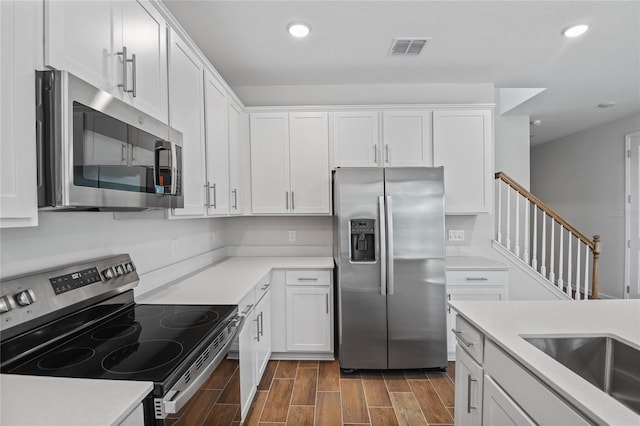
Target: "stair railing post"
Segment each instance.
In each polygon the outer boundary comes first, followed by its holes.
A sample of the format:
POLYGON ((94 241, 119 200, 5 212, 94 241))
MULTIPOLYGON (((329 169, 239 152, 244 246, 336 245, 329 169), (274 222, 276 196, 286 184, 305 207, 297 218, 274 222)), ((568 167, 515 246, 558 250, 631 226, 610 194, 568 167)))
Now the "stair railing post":
POLYGON ((599 255, 601 251, 600 235, 596 235, 593 237, 594 247, 592 250, 593 258, 592 269, 593 267, 592 278, 592 299, 598 299, 598 263, 599 255))

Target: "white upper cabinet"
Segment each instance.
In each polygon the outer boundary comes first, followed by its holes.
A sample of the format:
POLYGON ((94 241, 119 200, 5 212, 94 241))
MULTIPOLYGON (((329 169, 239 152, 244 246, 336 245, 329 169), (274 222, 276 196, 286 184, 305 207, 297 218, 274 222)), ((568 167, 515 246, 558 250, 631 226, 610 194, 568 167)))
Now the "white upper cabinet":
POLYGON ((346 112, 332 112, 333 165, 335 167, 373 167, 382 165, 379 152, 380 140, 380 134, 379 113, 370 111, 350 111, 346 112))
POLYGON ((152 4, 146 1, 97 1, 93 2, 73 1, 45 1, 45 64, 60 70, 68 71, 164 122, 168 120, 166 33, 168 25, 152 4))
POLYGON ((298 214, 325 214, 330 212, 330 188, 331 184, 330 175, 328 137, 328 114, 320 112, 314 113, 289 113, 289 138, 291 197, 291 212, 298 214))
POLYGON ((205 132, 207 159, 207 178, 208 186, 207 215, 229 215, 229 166, 228 109, 227 95, 219 81, 207 70, 205 74, 205 132))
POLYGON ((247 210, 247 204, 245 201, 248 197, 249 166, 248 162, 249 152, 247 144, 248 138, 248 124, 247 116, 239 105, 229 101, 228 106, 229 160, 229 211, 230 215, 244 215, 247 210))
POLYGON ((433 111, 433 166, 444 166, 445 200, 446 214, 473 214, 490 212, 491 202, 491 184, 493 180, 492 143, 492 129, 491 110, 457 110, 453 109, 433 111))
POLYGON ((204 216, 207 204, 207 200, 209 191, 206 178, 206 157, 204 131, 203 72, 203 65, 195 54, 173 29, 170 34, 169 64, 170 110, 170 125, 182 133, 183 137, 183 163, 182 168, 184 203, 184 208, 178 209, 172 209, 171 216, 204 216))
POLYGON ((37 67, 36 56, 39 30, 36 10, 42 5, 35 2, 0 1, 0 79, 0 227, 36 226, 38 222, 37 201, 36 141, 35 110, 34 102, 35 98, 34 71, 37 67))
POLYGON ((402 167, 419 166, 432 166, 431 111, 408 111, 383 111, 383 142, 381 146, 382 150, 380 154, 384 166, 402 167))
POLYGON ((326 113, 255 113, 250 116, 251 150, 252 213, 257 214, 330 214, 330 189, 328 135, 328 118, 326 113))

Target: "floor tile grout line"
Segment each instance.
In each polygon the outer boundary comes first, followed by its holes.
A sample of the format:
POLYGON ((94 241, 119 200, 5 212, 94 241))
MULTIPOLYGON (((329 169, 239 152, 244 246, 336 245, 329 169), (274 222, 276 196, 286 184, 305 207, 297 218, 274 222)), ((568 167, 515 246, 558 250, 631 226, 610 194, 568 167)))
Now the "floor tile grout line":
MULTIPOLYGON (((442 397, 435 386, 429 378, 429 383, 435 392, 444 408, 448 412, 447 408, 448 408, 444 402, 443 398, 442 397)), ((455 401, 454 399, 454 403, 455 405, 455 401)), ((449 415, 451 415, 450 412, 449 415)), ((452 418, 453 420, 453 415, 452 418)), ((455 386, 455 383, 454 384, 455 386)))
POLYGON ((258 426, 261 421, 261 420, 266 404, 267 401, 275 378, 275 373, 277 370, 280 361, 275 361, 276 363, 274 373, 269 383, 268 389, 266 390, 267 394, 263 405, 259 415, 257 418, 257 424, 258 426))

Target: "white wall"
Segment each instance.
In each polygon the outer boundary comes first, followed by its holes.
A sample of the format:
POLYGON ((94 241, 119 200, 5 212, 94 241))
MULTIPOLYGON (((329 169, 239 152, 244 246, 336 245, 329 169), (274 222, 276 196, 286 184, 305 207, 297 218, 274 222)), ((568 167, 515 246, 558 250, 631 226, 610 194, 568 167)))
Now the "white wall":
POLYGON ((529 116, 497 116, 495 119, 495 168, 496 172, 504 172, 525 188, 530 189, 530 136, 529 116))
POLYGON ((625 147, 624 135, 640 129, 640 114, 595 127, 561 139, 533 147, 531 151, 531 184, 532 192, 587 236, 600 235, 602 243, 602 252, 600 256, 599 290, 603 297, 623 298, 625 229, 624 216, 610 214, 616 211, 625 211, 624 197, 625 193, 625 147))
POLYGON ((226 243, 224 219, 196 220, 164 220, 164 210, 151 212, 129 213, 126 216, 136 219, 114 220, 114 213, 98 212, 39 212, 39 227, 0 229, 0 254, 1 264, 0 277, 4 278, 84 260, 121 253, 129 253, 138 269, 139 274, 146 274, 172 264, 224 247, 226 243), (174 255, 172 248, 174 243, 176 249, 174 255), (212 238, 214 230, 216 241, 212 238))

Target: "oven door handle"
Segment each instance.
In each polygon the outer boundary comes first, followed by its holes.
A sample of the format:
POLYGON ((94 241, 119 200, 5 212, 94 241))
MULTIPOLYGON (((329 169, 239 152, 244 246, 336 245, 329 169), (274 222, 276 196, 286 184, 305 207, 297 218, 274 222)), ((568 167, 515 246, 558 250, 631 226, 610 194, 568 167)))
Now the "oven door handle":
POLYGON ((163 414, 173 414, 179 411, 199 389, 226 356, 231 346, 234 342, 237 336, 243 327, 246 317, 238 314, 232 321, 232 326, 234 329, 229 335, 228 340, 222 348, 216 355, 206 368, 204 368, 194 381, 193 379, 190 385, 185 389, 181 391, 170 390, 162 399, 163 414))

